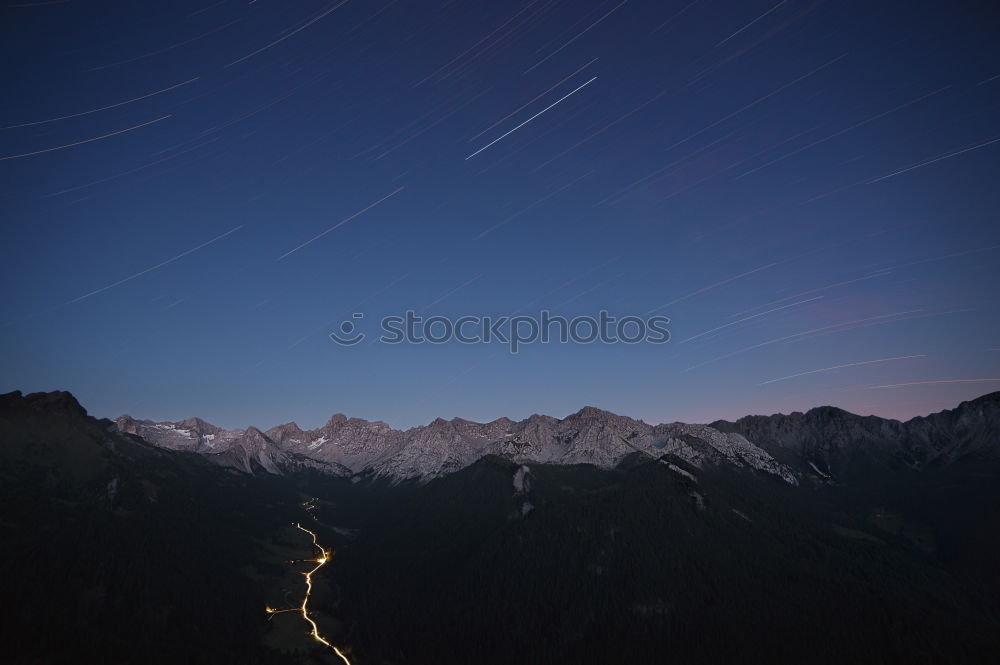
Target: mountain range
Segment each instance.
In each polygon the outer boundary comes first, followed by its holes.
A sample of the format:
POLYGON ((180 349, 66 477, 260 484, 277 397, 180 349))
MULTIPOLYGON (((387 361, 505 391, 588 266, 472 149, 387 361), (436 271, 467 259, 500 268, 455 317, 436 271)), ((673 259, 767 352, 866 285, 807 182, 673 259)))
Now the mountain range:
POLYGON ((196 417, 177 422, 140 420, 124 414, 115 420, 118 430, 141 438, 163 449, 198 453, 215 462, 247 472, 290 473, 309 467, 335 477, 367 476, 426 481, 459 470, 488 455, 498 455, 520 463, 589 464, 608 470, 636 451, 655 457, 669 453, 695 464, 723 461, 772 474, 794 485, 801 477, 829 480, 863 463, 910 469, 939 468, 970 455, 996 454, 1000 425, 1000 391, 961 404, 956 408, 903 422, 871 416, 858 416, 834 407, 821 407, 788 415, 748 416, 733 422, 717 421, 709 425, 677 423, 654 425, 589 406, 562 419, 536 414, 517 422, 504 417, 484 424, 458 418, 447 420, 439 418, 424 426, 399 431, 380 421, 369 421, 335 414, 319 429, 303 430, 294 421, 262 431, 255 427, 227 431, 196 417))
POLYGON ((904 422, 872 416, 859 416, 834 407, 818 407, 804 413, 796 412, 788 415, 746 416, 734 422, 716 421, 711 426, 721 431, 740 434, 762 447, 774 456, 805 472, 812 471, 822 476, 849 473, 852 466, 870 464, 887 466, 894 469, 926 470, 941 469, 963 459, 997 455, 1000 436, 1000 392, 994 392, 960 404, 956 408, 913 418, 904 422))
POLYGON ((1000 582, 994 556, 1000 545, 1000 392, 904 423, 824 407, 790 415, 752 416, 732 422, 652 425, 590 407, 562 419, 543 416, 481 424, 454 418, 403 431, 337 414, 321 428, 306 431, 291 423, 268 429, 225 430, 199 419, 171 422, 92 418, 69 392, 0 394, 0 567, 8 574, 1 601, 14 610, 0 628, 10 663, 100 662, 313 664, 343 662, 311 634, 296 609, 302 601, 304 565, 314 566, 315 546, 297 524, 308 527, 333 560, 311 577, 311 614, 324 638, 340 647, 353 664, 594 664, 610 662, 982 663, 1000 653, 1000 582))

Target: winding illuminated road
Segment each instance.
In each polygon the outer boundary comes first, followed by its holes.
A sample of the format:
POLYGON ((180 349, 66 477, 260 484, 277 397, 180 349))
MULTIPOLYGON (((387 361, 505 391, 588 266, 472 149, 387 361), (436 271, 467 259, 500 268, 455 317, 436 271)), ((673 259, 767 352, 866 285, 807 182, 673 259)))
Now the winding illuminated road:
POLYGON ((295 611, 300 612, 302 617, 311 627, 310 636, 316 641, 328 647, 347 665, 352 665, 345 654, 336 646, 331 643, 320 634, 318 626, 309 613, 308 605, 312 592, 312 575, 330 561, 331 552, 325 549, 318 543, 316 533, 296 523, 296 528, 310 535, 315 548, 319 550, 319 556, 313 560, 316 564, 312 569, 304 573, 306 584, 306 590, 300 607, 283 610, 279 610, 266 606, 265 611, 269 614, 274 614, 295 611))

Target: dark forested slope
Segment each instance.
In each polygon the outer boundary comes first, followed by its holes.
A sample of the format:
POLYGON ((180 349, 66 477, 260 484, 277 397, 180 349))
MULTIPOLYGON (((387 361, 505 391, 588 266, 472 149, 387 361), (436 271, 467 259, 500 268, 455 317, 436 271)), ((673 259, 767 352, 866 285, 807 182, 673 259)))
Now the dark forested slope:
MULTIPOLYGON (((897 465, 891 453, 838 467, 829 479, 803 468, 799 486, 718 459, 696 466, 672 455, 633 454, 612 470, 586 465, 522 465, 494 455, 431 482, 394 484, 374 477, 334 478, 306 469, 290 475, 246 474, 211 463, 197 454, 158 449, 87 414, 68 393, 0 395, 0 527, 6 663, 337 663, 331 651, 310 640, 305 623, 292 613, 266 617, 263 606, 295 606, 305 586, 288 559, 314 557, 310 541, 289 525, 306 519, 335 557, 315 576, 315 615, 325 635, 347 651, 353 665, 654 662, 989 663, 1000 651, 994 558, 1000 490, 990 454, 991 432, 973 435, 967 424, 993 422, 980 410, 924 430, 936 450, 967 451, 943 464, 897 465)), ((803 434, 818 442, 842 425, 803 434)), ((785 460, 804 449, 785 437, 785 460)))
POLYGON ((1 622, 6 663, 302 663, 302 657, 291 657, 263 647, 265 590, 246 572, 268 566, 267 545, 284 526, 300 515, 296 492, 270 479, 230 473, 196 456, 166 452, 114 432, 110 421, 95 421, 68 393, 22 394, 0 395, 0 531, 5 619, 1 622))
POLYGON ((651 662, 942 663, 980 662, 1000 647, 996 621, 980 595, 909 541, 826 507, 811 488, 795 488, 763 475, 721 467, 697 469, 673 458, 673 468, 636 455, 611 472, 587 467, 531 466, 525 490, 514 487, 519 465, 489 457, 468 468, 413 491, 406 501, 393 502, 363 523, 354 541, 341 550, 336 567, 347 599, 339 609, 354 621, 353 647, 377 663, 564 663, 651 662))

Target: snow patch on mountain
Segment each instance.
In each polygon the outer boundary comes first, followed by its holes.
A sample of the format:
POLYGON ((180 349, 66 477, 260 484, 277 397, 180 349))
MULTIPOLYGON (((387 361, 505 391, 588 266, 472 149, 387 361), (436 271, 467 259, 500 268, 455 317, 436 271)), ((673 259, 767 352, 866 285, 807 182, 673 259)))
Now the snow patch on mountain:
POLYGON ((522 465, 516 471, 513 478, 513 484, 516 494, 522 494, 530 490, 530 481, 528 475, 530 471, 528 466, 522 465))

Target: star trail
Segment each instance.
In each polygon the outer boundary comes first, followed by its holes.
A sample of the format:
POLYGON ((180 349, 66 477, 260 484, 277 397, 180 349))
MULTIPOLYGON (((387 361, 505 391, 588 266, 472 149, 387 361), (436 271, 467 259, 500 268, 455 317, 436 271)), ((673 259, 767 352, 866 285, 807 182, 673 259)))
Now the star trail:
POLYGON ((589 404, 650 421, 702 421, 831 405, 900 419, 944 408, 994 388, 1000 371, 1000 187, 1000 63, 996 10, 985 3, 680 0, 364 1, 185 1, 18 3, 1 6, 4 103, 0 109, 0 204, 3 218, 0 377, 6 390, 70 390, 103 416, 151 408, 150 417, 177 419, 201 412, 230 427, 286 421, 317 425, 335 411, 407 426, 453 416, 484 420, 541 413, 564 415, 589 404), (334 345, 326 334, 360 312, 364 326, 408 310, 447 317, 554 314, 670 317, 667 345, 535 344, 515 356, 484 344, 334 345))

